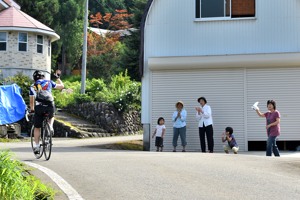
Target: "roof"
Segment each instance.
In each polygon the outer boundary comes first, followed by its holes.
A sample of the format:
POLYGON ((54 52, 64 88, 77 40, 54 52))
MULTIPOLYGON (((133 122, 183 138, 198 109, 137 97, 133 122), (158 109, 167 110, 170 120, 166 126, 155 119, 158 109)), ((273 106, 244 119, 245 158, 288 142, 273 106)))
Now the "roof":
POLYGON ((141 25, 140 30, 141 28, 141 40, 140 51, 139 66, 139 70, 141 78, 143 76, 144 68, 144 35, 145 25, 148 14, 149 11, 152 4, 154 0, 148 0, 148 1, 146 5, 144 13, 142 18, 141 25))
POLYGON ((0 1, 0 11, 9 7, 9 5, 5 2, 1 0, 0 1))
POLYGON ((15 1, 11 0, 0 0, 1 1, 5 2, 7 5, 16 7, 16 8, 20 9, 20 7, 15 1))
POLYGON ((20 10, 14 7, 9 7, 9 8, 4 10, 1 12, 0 13, 0 27, 15 27, 32 28, 41 29, 54 32, 53 30, 40 22, 36 20, 20 10))
POLYGON ((111 30, 103 29, 91 27, 88 27, 88 30, 92 31, 92 32, 97 34, 98 35, 104 36, 109 33, 113 34, 115 33, 119 33, 121 37, 127 36, 132 34, 130 33, 138 30, 134 28, 131 28, 123 30, 119 30, 115 31, 111 30))
POLYGON ((0 30, 8 30, 6 31, 13 30, 21 30, 31 32, 41 32, 47 35, 48 35, 52 36, 53 40, 56 40, 60 38, 55 32, 55 31, 23 12, 19 9, 14 6, 12 6, 0 12, 0 30))

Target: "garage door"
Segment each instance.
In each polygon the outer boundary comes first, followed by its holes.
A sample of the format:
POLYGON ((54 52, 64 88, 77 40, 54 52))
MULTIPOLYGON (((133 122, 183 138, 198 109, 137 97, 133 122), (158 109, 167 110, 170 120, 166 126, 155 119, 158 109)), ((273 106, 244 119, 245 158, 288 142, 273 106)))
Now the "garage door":
MULTIPOLYGON (((183 101, 188 114, 187 121, 187 151, 200 151, 200 144, 198 130, 198 123, 195 118, 195 107, 198 106, 197 98, 204 95, 212 109, 214 125, 214 138, 216 151, 221 151, 223 144, 221 141, 221 135, 226 126, 232 126, 241 151, 246 150, 245 141, 246 139, 244 131, 245 117, 245 109, 246 105, 244 88, 245 88, 245 69, 231 69, 205 70, 201 70, 197 70, 183 71, 179 70, 175 71, 152 71, 151 78, 152 101, 150 110, 152 110, 151 116, 152 122, 151 131, 153 132, 159 117, 164 117, 167 129, 164 143, 166 151, 172 151, 172 133, 173 133, 171 117, 175 109, 175 103, 179 100, 183 101)), ((151 150, 155 150, 154 139, 151 140, 151 150)), ((182 148, 178 146, 178 151, 182 148)), ((178 142, 180 146, 180 138, 178 142)))
MULTIPOLYGON (((267 100, 272 99, 276 101, 277 107, 281 114, 281 135, 278 140, 300 140, 300 111, 299 107, 300 97, 300 83, 299 79, 300 75, 300 68, 276 68, 272 69, 251 69, 247 70, 246 83, 247 81, 247 103, 249 108, 256 101, 260 102, 259 106, 262 112, 267 112, 266 104, 267 100)), ((265 119, 257 117, 257 115, 253 112, 247 112, 247 122, 248 141, 266 141, 265 119)))

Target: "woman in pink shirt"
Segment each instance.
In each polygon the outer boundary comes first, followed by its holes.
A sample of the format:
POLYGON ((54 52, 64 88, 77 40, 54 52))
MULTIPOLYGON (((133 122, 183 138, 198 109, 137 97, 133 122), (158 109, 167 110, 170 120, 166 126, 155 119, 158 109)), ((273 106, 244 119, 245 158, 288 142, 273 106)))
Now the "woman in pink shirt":
POLYGON ((274 155, 279 157, 280 156, 278 148, 276 144, 276 139, 280 134, 280 115, 279 111, 276 110, 276 102, 273 100, 268 100, 267 103, 267 107, 269 111, 265 113, 261 113, 259 109, 256 109, 256 113, 261 117, 265 117, 266 119, 266 127, 268 138, 267 143, 266 156, 272 156, 272 151, 274 154, 274 155))

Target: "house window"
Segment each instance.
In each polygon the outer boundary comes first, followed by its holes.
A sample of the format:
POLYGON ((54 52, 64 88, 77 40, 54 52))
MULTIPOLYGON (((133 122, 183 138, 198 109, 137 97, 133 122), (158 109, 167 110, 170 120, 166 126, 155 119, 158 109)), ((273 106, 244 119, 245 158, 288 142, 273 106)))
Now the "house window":
POLYGON ((51 56, 51 42, 52 41, 48 40, 48 56, 51 56))
POLYGON ((7 33, 5 32, 0 32, 0 51, 6 51, 7 47, 7 33))
POLYGON ((19 41, 18 39, 19 44, 18 47, 19 51, 27 51, 27 47, 28 39, 27 33, 19 33, 19 41))
POLYGON ((254 17, 255 15, 255 0, 196 0, 196 18, 237 18, 250 17, 254 17))
POLYGON ((41 35, 37 35, 37 53, 41 53, 42 55, 43 51, 43 36, 41 35))

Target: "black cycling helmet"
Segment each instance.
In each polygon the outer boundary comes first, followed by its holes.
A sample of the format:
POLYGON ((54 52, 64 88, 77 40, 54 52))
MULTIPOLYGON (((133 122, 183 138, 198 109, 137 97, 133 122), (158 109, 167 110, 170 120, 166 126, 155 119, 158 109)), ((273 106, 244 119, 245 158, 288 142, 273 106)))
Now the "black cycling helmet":
POLYGON ((44 73, 41 71, 37 70, 33 73, 33 77, 34 81, 38 81, 36 80, 41 79, 45 77, 44 73))

